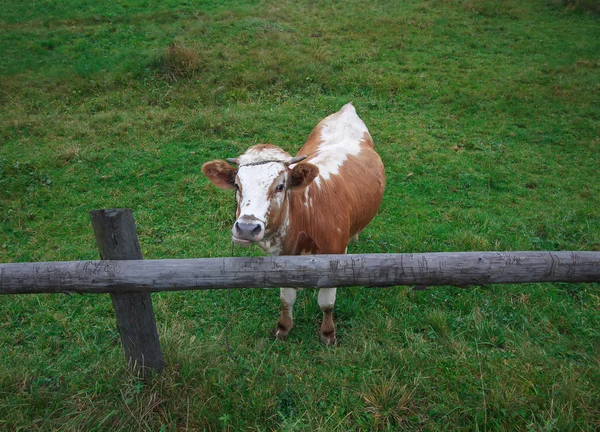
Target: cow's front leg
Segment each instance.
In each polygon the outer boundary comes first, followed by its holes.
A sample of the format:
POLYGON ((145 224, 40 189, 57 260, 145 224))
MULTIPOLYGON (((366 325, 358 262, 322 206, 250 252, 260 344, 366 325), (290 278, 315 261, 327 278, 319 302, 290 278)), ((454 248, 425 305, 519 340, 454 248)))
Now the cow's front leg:
POLYGON ((282 308, 281 315, 275 330, 275 337, 278 339, 285 339, 293 326, 293 308, 296 298, 296 289, 292 288, 280 288, 280 296, 282 303, 282 308))
POLYGON ((323 313, 323 321, 321 327, 321 341, 327 345, 334 345, 336 341, 335 329, 333 319, 333 312, 336 296, 336 288, 322 288, 319 290, 318 299, 319 305, 323 313))

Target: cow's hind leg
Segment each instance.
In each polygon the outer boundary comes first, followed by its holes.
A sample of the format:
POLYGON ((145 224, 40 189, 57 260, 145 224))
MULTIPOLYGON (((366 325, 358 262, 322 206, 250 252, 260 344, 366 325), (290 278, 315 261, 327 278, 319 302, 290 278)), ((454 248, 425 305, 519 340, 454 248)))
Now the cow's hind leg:
POLYGON ((296 289, 292 288, 280 288, 280 296, 282 303, 282 308, 281 315, 275 330, 275 337, 278 339, 285 339, 293 326, 293 308, 296 298, 296 289))
POLYGON ((330 346, 335 344, 336 338, 335 329, 333 319, 333 312, 336 296, 336 288, 320 288, 318 296, 318 302, 320 307, 323 312, 323 321, 321 327, 321 339, 323 343, 330 346))

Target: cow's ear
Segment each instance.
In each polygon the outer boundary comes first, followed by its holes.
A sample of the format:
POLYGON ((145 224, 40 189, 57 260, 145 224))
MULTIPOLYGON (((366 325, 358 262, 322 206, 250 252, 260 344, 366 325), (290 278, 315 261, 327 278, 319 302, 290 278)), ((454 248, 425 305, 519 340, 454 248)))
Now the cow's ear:
POLYGON ((309 185, 316 177, 319 173, 318 167, 312 164, 308 163, 302 163, 295 166, 291 171, 289 175, 289 188, 303 188, 309 185))
POLYGON ((207 178, 219 188, 228 189, 233 189, 235 186, 235 181, 237 170, 233 167, 223 160, 215 160, 203 164, 202 171, 207 178))

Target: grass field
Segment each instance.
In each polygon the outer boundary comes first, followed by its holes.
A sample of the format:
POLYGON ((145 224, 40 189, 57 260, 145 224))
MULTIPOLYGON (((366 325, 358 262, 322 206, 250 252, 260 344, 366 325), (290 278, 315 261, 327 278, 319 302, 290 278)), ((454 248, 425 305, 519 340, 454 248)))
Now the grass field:
MULTIPOLYGON (((235 156, 251 145, 268 141, 291 151, 300 147, 317 122, 351 100, 370 130, 386 167, 388 184, 381 211, 350 253, 498 250, 600 250, 600 17, 596 1, 504 0, 336 2, 296 1, 73 1, 0 2, 0 262, 97 259, 88 211, 99 208, 128 207, 134 211, 145 258, 228 257, 234 198, 205 181, 199 167, 208 160, 235 156)), ((279 311, 279 290, 231 291, 231 343, 236 359, 228 357, 224 342, 226 292, 184 292, 152 296, 168 368, 163 375, 142 381, 127 373, 108 296, 0 296, 0 430, 169 430, 516 430, 539 431, 598 430, 600 426, 600 290, 598 284, 528 284, 460 289, 445 287, 416 292, 407 287, 339 290, 335 313, 340 345, 331 349, 319 344, 319 311, 314 290, 300 291, 295 311, 296 325, 287 342, 275 342, 270 335, 279 311)), ((260 254, 256 249, 237 250, 236 255, 260 254)))

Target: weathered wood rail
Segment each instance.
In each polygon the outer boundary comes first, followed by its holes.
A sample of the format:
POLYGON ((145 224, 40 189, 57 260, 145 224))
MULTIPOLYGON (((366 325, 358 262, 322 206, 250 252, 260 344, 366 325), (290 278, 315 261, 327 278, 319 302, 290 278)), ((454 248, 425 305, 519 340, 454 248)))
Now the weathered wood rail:
POLYGON ((462 252, 456 253, 384 254, 283 256, 275 257, 184 259, 111 261, 85 261, 0 264, 0 294, 64 293, 68 292, 94 294, 107 293, 133 293, 206 289, 276 287, 284 286, 310 288, 359 286, 374 287, 405 285, 453 285, 457 286, 541 282, 600 282, 600 252, 462 252))
POLYGON ((600 282, 600 252, 462 252, 406 254, 318 255, 240 258, 143 260, 135 231, 135 224, 131 211, 126 209, 96 210, 90 215, 102 261, 19 263, 0 264, 0 294, 75 293, 100 294, 110 292, 127 361, 132 369, 143 372, 147 370, 161 371, 164 365, 150 296, 151 292, 201 289, 291 287, 315 288, 356 286, 375 287, 406 285, 426 286, 447 285, 461 286, 495 284, 546 282, 600 282))

